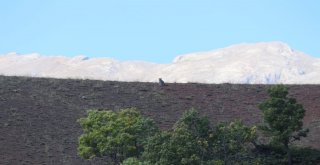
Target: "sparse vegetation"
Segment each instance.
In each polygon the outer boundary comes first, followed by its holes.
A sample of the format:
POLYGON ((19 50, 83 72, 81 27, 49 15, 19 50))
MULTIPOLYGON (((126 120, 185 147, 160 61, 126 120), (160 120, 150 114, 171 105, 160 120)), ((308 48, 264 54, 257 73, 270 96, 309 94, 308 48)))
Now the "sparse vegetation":
MULTIPOLYGON (((106 81, 84 80, 17 77, 10 77, 0 76, 0 130, 1 134, 0 141, 0 149, 1 153, 0 164, 79 164, 83 165, 96 164, 106 164, 110 159, 96 157, 91 160, 82 159, 77 153, 78 138, 83 132, 77 120, 86 116, 88 109, 95 109, 99 110, 106 109, 117 111, 131 107, 136 107, 144 117, 150 117, 160 129, 169 131, 177 120, 181 117, 184 111, 192 107, 198 110, 200 116, 207 116, 214 129, 222 122, 227 125, 235 119, 241 119, 244 125, 259 124, 262 120, 262 112, 256 106, 267 99, 267 90, 271 85, 237 85, 237 90, 224 89, 224 84, 185 84, 173 83, 162 89, 155 83, 120 82, 106 81), (193 96, 192 101, 185 99, 185 96, 193 96), (80 97, 85 95, 86 99, 80 97)), ((308 146, 316 149, 320 149, 319 137, 320 139, 319 118, 320 114, 318 101, 320 94, 319 85, 290 85, 290 96, 296 98, 305 108, 304 127, 311 129, 307 136, 291 146, 294 165, 301 161, 305 164, 318 164, 320 155, 313 149, 297 148, 293 145, 308 146)), ((267 145, 259 145, 261 149, 254 148, 255 157, 272 164, 285 164, 287 157, 284 148, 267 145)), ((251 149, 251 144, 248 143, 247 149, 251 149)))

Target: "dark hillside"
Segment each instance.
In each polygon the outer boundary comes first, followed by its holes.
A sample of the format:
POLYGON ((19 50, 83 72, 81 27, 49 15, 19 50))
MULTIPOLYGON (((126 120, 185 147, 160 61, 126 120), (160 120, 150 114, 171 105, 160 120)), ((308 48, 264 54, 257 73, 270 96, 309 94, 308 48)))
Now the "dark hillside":
MULTIPOLYGON (((77 139, 82 130, 76 120, 85 116, 87 109, 105 109, 116 110, 127 107, 136 107, 145 115, 153 118, 160 127, 164 129, 170 128, 183 112, 193 107, 205 115, 209 116, 210 120, 215 123, 223 121, 230 121, 234 119, 241 118, 244 122, 249 124, 261 122, 261 113, 256 106, 267 98, 267 85, 210 84, 170 84, 162 88, 155 83, 121 82, 82 80, 35 78, 0 76, 0 164, 102 164, 101 160, 86 161, 77 156, 77 139)), ((320 149, 320 85, 291 85, 290 94, 303 104, 306 110, 305 126, 310 128, 310 134, 308 138, 303 140, 303 145, 310 146, 320 149)))

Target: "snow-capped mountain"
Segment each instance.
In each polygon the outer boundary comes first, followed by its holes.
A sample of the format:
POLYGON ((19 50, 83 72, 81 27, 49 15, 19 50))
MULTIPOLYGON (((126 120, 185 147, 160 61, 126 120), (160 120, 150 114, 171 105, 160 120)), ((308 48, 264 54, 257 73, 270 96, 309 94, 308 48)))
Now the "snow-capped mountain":
POLYGON ((161 64, 139 61, 120 61, 109 58, 90 58, 83 56, 79 56, 71 58, 60 56, 42 56, 38 54, 33 54, 19 55, 15 53, 11 53, 4 55, 0 55, 0 74, 5 75, 12 75, 42 77, 69 78, 78 78, 108 80, 129 81, 156 82, 160 76, 167 82, 179 82, 184 83, 188 82, 209 83, 238 83, 261 84, 272 84, 276 83, 293 84, 320 84, 320 59, 312 57, 301 52, 292 49, 286 44, 279 42, 262 42, 264 43, 244 44, 240 44, 220 49, 207 52, 201 52, 178 56, 169 64, 161 64))

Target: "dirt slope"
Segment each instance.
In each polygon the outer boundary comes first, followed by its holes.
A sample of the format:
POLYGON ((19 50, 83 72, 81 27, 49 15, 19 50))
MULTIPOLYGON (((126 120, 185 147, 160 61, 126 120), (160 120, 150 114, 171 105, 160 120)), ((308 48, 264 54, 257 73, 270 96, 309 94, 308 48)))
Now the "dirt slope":
MULTIPOLYGON (((246 124, 261 123, 261 113, 256 106, 267 98, 266 89, 270 86, 264 85, 210 84, 169 84, 165 87, 161 87, 154 83, 96 81, 90 80, 65 80, 41 78, 11 77, 0 76, 0 164, 102 164, 104 160, 98 159, 90 161, 84 160, 77 156, 77 139, 81 132, 77 119, 85 116, 87 109, 105 109, 116 110, 127 107, 136 107, 145 115, 153 118, 160 127, 164 129, 170 128, 183 112, 193 107, 209 118, 215 123, 241 118, 246 124)), ((302 144, 320 149, 320 103, 320 85, 292 85, 290 89, 290 94, 303 104, 306 110, 305 126, 310 128, 310 136, 303 140, 302 144)))

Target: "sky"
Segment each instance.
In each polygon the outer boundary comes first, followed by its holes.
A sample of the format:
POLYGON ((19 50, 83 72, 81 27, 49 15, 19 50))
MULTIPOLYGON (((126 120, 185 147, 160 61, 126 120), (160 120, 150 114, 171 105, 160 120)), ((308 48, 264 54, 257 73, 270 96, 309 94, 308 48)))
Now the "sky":
POLYGON ((316 57, 320 57, 320 0, 314 0, 45 0, 1 0, 0 5, 0 54, 15 52, 22 54, 37 53, 44 55, 62 55, 71 57, 79 55, 84 55, 90 57, 109 57, 121 60, 140 60, 159 63, 169 63, 178 55, 195 52, 212 50, 229 46, 233 44, 275 41, 285 42, 294 49, 316 57))

